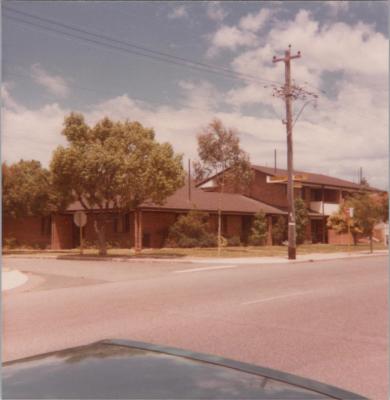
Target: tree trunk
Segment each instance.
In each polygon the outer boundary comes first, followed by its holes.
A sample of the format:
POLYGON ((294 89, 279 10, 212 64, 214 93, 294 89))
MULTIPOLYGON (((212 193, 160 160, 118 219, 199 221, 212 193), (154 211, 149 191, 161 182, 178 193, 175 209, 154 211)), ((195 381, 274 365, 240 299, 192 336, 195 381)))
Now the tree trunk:
POLYGON ((224 191, 224 176, 225 166, 222 173, 222 181, 220 187, 218 210, 218 239, 217 237, 218 243, 218 255, 219 257, 221 253, 222 241, 222 219, 221 215, 222 201, 222 194, 224 191))
POLYGON ((140 254, 142 250, 142 215, 140 210, 136 209, 135 208, 134 215, 134 238, 135 236, 134 248, 135 254, 140 254))
POLYGON ((96 232, 98 240, 99 254, 101 256, 106 256, 107 254, 107 250, 105 234, 105 230, 106 220, 105 216, 101 214, 97 214, 94 223, 95 232, 96 232))
MULTIPOLYGON (((221 249, 221 227, 222 223, 221 218, 221 206, 219 206, 218 213, 218 232, 217 236, 218 244, 218 255, 220 255, 221 249)), ((218 195, 221 196, 221 195, 222 194, 218 195)))
POLYGON ((370 243, 370 253, 373 253, 373 238, 372 233, 369 237, 370 243))

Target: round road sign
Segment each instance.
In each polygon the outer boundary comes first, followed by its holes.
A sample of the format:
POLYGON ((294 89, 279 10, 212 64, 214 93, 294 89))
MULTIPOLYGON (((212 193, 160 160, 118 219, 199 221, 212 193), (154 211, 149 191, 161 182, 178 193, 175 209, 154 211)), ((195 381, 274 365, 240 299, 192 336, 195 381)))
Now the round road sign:
POLYGON ((85 225, 87 221, 87 217, 86 213, 85 213, 81 211, 77 211, 74 215, 73 219, 75 224, 80 227, 86 226, 85 225))

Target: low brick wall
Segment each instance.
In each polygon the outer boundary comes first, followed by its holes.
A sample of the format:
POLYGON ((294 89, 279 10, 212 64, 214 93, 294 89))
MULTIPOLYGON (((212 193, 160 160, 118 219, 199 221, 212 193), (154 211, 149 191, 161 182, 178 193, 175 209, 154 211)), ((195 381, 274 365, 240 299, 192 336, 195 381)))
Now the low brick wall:
POLYGON ((333 244, 344 245, 353 244, 353 238, 351 234, 345 233, 340 234, 336 232, 332 229, 328 229, 328 242, 329 244, 333 244))
POLYGON ((49 247, 51 242, 50 229, 50 221, 48 218, 44 223, 42 217, 26 217, 18 219, 7 217, 3 217, 2 233, 3 241, 3 246, 7 244, 7 241, 16 241, 19 246, 25 246, 43 248, 49 247))

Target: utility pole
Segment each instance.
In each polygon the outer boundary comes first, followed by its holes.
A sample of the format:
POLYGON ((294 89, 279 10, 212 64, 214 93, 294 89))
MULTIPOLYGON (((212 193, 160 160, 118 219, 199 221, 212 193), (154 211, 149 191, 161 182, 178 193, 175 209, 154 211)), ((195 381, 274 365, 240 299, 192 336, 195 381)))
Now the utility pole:
POLYGON ((288 177, 287 186, 288 208, 288 259, 296 259, 296 222, 295 215, 294 196, 293 173, 293 152, 292 129, 292 100, 293 96, 291 85, 291 70, 290 61, 293 59, 302 57, 299 50, 296 55, 291 56, 291 45, 289 45, 283 58, 273 57, 273 63, 283 61, 285 65, 285 84, 283 88, 283 96, 285 101, 286 111, 286 122, 285 120, 287 135, 287 157, 288 177))
POLYGON ((274 172, 276 175, 277 171, 276 173, 277 169, 277 151, 278 150, 274 149, 274 172))

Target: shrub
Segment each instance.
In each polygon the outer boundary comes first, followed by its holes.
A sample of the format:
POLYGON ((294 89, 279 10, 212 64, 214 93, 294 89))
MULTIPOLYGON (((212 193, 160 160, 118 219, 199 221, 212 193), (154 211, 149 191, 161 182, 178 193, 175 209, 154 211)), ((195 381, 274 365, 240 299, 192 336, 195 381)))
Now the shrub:
POLYGON ((261 211, 261 212, 257 213, 254 218, 251 229, 251 233, 249 237, 249 244, 254 245, 263 245, 266 243, 267 233, 267 222, 266 218, 265 213, 261 211))
POLYGON ((107 240, 106 244, 107 248, 108 249, 117 248, 121 248, 119 241, 115 240, 107 240))
POLYGON ((241 241, 239 236, 233 236, 227 239, 227 245, 230 246, 241 246, 241 241))
POLYGON ((286 239, 287 235, 287 229, 286 218, 282 216, 279 216, 275 224, 273 225, 272 230, 272 238, 273 244, 280 245, 281 245, 284 240, 286 239))
POLYGON ((295 205, 296 227, 296 243, 301 245, 304 241, 306 236, 306 226, 309 222, 309 219, 307 209, 305 203, 302 199, 302 198, 296 198, 295 201, 295 205))
POLYGON ((35 243, 30 246, 34 249, 39 250, 45 250, 47 248, 47 244, 43 243, 41 243, 37 242, 39 243, 35 243))
POLYGON ((215 247, 217 244, 217 236, 207 231, 208 223, 208 214, 196 211, 191 211, 186 215, 181 215, 178 219, 170 228, 167 240, 166 245, 170 247, 182 247, 186 248, 191 247, 215 247))
POLYGON ((4 239, 4 245, 3 243, 4 248, 13 249, 17 248, 19 245, 18 240, 17 242, 16 238, 10 237, 4 239))

